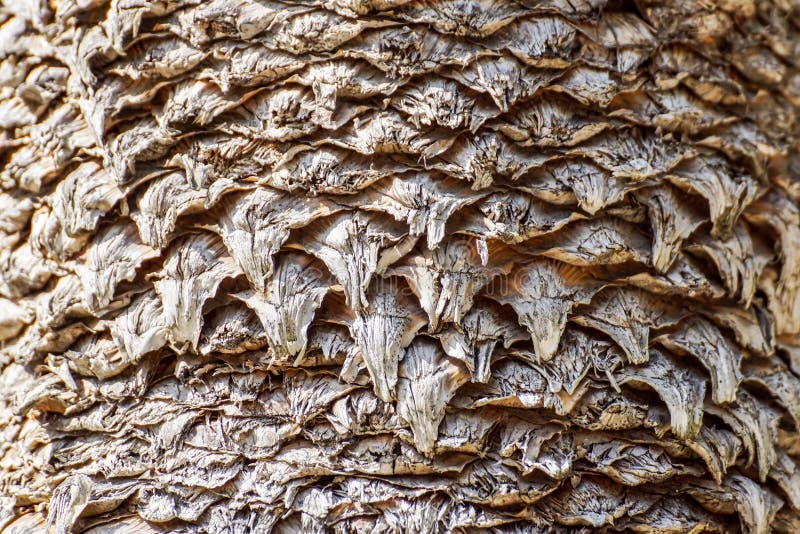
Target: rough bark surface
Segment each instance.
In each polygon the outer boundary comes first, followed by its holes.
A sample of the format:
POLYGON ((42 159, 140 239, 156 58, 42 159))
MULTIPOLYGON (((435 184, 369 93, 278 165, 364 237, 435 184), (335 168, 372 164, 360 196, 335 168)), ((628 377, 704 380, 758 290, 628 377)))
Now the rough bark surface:
POLYGON ((800 5, 790 0, 638 0, 5 0, 0 5, 0 527, 3 533, 292 532, 733 532, 800 532, 800 5))

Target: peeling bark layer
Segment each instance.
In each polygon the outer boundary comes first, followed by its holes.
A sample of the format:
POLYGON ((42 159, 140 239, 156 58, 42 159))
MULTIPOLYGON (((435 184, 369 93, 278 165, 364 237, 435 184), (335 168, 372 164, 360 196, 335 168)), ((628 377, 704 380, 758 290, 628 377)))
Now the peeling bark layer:
POLYGON ((800 6, 787 1, 427 0, 8 0, 0 3, 0 532, 498 532, 800 532, 800 6))

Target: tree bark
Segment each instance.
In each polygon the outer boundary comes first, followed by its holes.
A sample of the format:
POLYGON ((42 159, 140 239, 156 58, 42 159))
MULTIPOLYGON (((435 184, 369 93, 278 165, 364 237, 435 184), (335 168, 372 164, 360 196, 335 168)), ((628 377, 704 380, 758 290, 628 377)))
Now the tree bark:
POLYGON ((0 11, 0 533, 335 532, 800 532, 800 11, 788 0, 649 1, 557 0, 4 0, 0 11))

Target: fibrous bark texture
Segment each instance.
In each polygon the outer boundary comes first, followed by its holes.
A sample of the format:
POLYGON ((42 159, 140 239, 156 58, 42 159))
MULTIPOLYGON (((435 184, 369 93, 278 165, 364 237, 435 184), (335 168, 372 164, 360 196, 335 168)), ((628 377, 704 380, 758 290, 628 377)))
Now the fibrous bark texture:
POLYGON ((4 0, 0 17, 0 532, 113 533, 181 532, 496 533, 619 531, 670 533, 800 531, 800 5, 790 0, 49 0, 4 0))

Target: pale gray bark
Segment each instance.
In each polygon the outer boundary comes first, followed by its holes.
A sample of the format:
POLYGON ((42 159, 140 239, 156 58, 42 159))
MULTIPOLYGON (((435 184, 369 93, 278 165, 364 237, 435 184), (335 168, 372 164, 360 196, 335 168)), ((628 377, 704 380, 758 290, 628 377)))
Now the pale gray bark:
POLYGON ((800 532, 800 6, 788 0, 649 1, 549 0, 0 0, 0 533, 331 532, 800 532))

